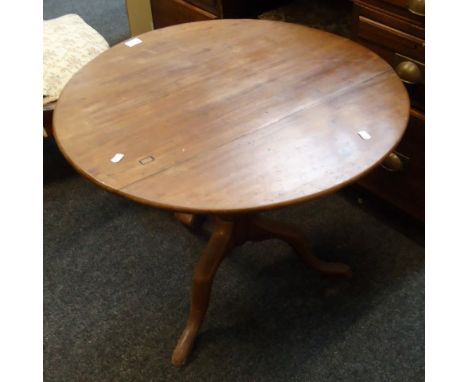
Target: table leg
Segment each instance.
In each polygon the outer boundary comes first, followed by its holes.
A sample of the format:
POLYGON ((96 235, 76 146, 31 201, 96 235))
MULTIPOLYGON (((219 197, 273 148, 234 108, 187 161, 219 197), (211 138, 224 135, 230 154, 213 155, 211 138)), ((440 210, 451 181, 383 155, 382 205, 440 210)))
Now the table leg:
POLYGON ((352 276, 351 268, 346 264, 335 262, 326 262, 313 255, 312 250, 304 234, 300 228, 288 223, 284 223, 260 216, 254 216, 249 221, 248 234, 250 240, 258 241, 276 238, 287 242, 294 250, 297 255, 304 261, 307 266, 325 274, 343 276, 352 276))
POLYGON ((189 228, 194 228, 198 226, 203 222, 205 216, 186 213, 176 212, 175 215, 176 220, 177 220, 184 225, 189 228))
POLYGON ((351 276, 352 272, 349 266, 341 263, 323 261, 313 255, 305 236, 300 229, 292 225, 275 221, 267 218, 255 215, 242 215, 235 217, 215 217, 213 232, 208 244, 196 266, 193 278, 191 306, 188 320, 185 329, 180 337, 172 356, 172 364, 179 367, 186 362, 192 348, 208 307, 212 284, 216 272, 224 257, 236 246, 241 245, 247 241, 259 241, 276 238, 288 243, 309 267, 329 275, 351 276))
POLYGON ((202 324, 208 306, 211 290, 212 283, 216 272, 223 259, 232 248, 234 243, 233 238, 233 233, 234 223, 215 218, 214 229, 208 244, 196 266, 193 278, 191 306, 188 320, 185 328, 177 344, 172 356, 172 363, 176 366, 180 366, 184 364, 193 346, 195 339, 202 324))

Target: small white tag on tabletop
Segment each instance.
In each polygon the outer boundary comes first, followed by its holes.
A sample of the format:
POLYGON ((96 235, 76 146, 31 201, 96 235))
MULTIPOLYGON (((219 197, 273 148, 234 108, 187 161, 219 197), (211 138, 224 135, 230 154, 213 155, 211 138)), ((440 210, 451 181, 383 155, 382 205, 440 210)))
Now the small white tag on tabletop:
POLYGON ((112 157, 111 162, 116 163, 117 163, 122 160, 122 159, 124 156, 125 155, 121 153, 117 153, 112 157))
POLYGON ((125 45, 129 46, 127 47, 132 47, 138 44, 143 43, 141 42, 143 41, 138 38, 134 38, 130 40, 126 42, 125 41, 125 45))
POLYGON ((367 140, 371 139, 371 135, 366 131, 362 130, 357 132, 362 139, 367 140))

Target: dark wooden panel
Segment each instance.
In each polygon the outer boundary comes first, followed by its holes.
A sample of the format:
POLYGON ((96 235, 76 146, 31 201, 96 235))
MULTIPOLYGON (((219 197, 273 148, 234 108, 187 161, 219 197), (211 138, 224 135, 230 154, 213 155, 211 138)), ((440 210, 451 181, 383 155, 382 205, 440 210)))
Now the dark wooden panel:
POLYGON ((219 0, 222 6, 224 18, 244 18, 246 17, 251 18, 251 17, 255 18, 262 12, 273 8, 281 2, 281 0, 219 0))
POLYGON ((387 13, 391 14, 396 17, 399 17, 408 21, 416 25, 424 27, 425 21, 425 17, 413 13, 408 10, 408 0, 353 0, 356 5, 361 5, 368 6, 383 10, 387 13))
POLYGON ((216 18, 256 18, 262 11, 272 8, 282 0, 151 0, 154 27, 158 28, 181 23, 211 19, 216 18))
POLYGON ((222 14, 222 8, 217 0, 187 0, 187 2, 192 4, 196 6, 197 7, 219 16, 222 14))
POLYGON ((195 21, 200 21, 214 19, 218 16, 203 10, 181 0, 151 0, 151 4, 153 17, 153 23, 155 28, 160 28, 172 25, 195 21))
POLYGON ((358 35, 359 37, 375 43, 393 51, 422 62, 424 61, 424 55, 425 47, 424 40, 396 29, 367 18, 363 16, 359 16, 358 35))
MULTIPOLYGON (((416 1, 406 0, 381 0, 384 2, 391 5, 398 7, 407 11, 415 15, 420 17, 424 17, 424 15, 421 15, 417 13, 411 12, 412 9, 416 11, 417 10, 413 8, 415 5, 416 1), (413 5, 410 4, 413 3, 413 5)), ((424 0, 420 0, 418 3, 420 5, 424 3, 424 0)))
POLYGON ((383 0, 384 2, 392 4, 406 9, 407 8, 408 0, 383 0))
POLYGON ((397 29, 420 38, 424 40, 425 32, 424 25, 415 24, 412 20, 390 13, 381 10, 370 6, 358 6, 360 15, 369 19, 371 19, 393 28, 397 29))

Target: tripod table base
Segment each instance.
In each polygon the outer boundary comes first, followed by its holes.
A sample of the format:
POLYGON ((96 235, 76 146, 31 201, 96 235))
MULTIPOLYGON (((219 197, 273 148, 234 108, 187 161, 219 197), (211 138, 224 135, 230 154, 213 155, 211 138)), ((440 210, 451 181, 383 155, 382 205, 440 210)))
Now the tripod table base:
POLYGON ((259 241, 276 238, 287 242, 294 250, 297 255, 304 261, 307 266, 325 274, 350 277, 352 273, 349 266, 341 263, 323 261, 313 255, 310 247, 303 233, 296 227, 292 225, 278 222, 258 215, 242 215, 233 217, 214 217, 214 228, 210 239, 195 269, 193 278, 191 304, 189 316, 184 331, 180 337, 172 356, 172 364, 179 367, 185 363, 190 353, 208 307, 212 283, 217 270, 222 261, 233 248, 249 241, 259 241))

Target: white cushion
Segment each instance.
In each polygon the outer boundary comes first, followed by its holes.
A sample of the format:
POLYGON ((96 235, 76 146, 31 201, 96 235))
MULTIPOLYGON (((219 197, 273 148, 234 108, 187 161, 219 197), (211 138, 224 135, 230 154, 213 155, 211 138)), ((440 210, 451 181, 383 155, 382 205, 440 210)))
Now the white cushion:
POLYGON ((70 80, 72 76, 86 64, 109 47, 105 39, 95 30, 87 24, 80 16, 73 14, 69 14, 53 19, 43 21, 43 105, 57 100, 66 83, 70 80))

